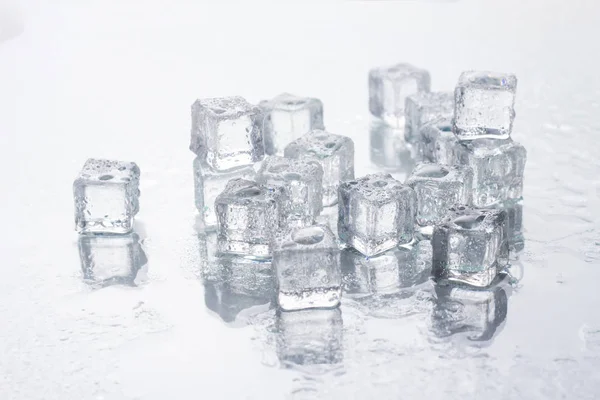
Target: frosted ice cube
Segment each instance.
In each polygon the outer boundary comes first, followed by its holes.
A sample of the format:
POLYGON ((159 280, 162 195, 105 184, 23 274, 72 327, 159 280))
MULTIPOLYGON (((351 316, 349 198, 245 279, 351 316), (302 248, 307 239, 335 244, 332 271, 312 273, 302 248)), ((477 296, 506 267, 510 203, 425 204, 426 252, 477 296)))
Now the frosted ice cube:
POLYGON ((248 103, 243 97, 232 97, 201 99, 196 101, 192 106, 192 124, 190 150, 197 154, 204 163, 214 169, 221 171, 252 164, 263 159, 264 155, 264 148, 262 128, 263 115, 259 108, 248 103))
POLYGON ((504 139, 509 138, 515 116, 514 105, 517 83, 517 77, 512 74, 483 71, 467 71, 462 73, 454 92, 455 100, 453 131, 460 140, 471 140, 479 138, 504 139))
POLYGON ((134 285, 138 272, 147 262, 147 258, 140 244, 139 236, 134 233, 129 234, 110 236, 80 236, 78 242, 82 273, 85 281, 93 285, 103 287, 115 284, 134 285))
POLYGON ((431 271, 432 255, 431 245, 429 241, 422 241, 409 248, 400 247, 394 248, 374 257, 368 257, 351 248, 342 250, 341 255, 342 273, 345 293, 354 298, 359 298, 375 294, 384 295, 396 293, 401 289, 419 284, 426 281, 429 277, 431 271))
POLYGON ((465 336, 468 341, 487 341, 493 338, 506 318, 507 314, 508 296, 506 285, 495 285, 489 288, 477 289, 454 285, 442 286, 436 285, 435 289, 436 297, 436 304, 433 312, 432 325, 435 334, 440 337, 455 335, 465 336))
POLYGON ((420 140, 418 143, 423 161, 448 165, 454 164, 456 158, 455 153, 460 142, 451 130, 450 122, 437 121, 429 124, 422 127, 420 140))
POLYGON ((120 234, 131 232, 133 225, 133 219, 139 210, 139 189, 140 171, 136 163, 96 159, 88 159, 73 184, 75 207, 75 219, 76 229, 79 233, 120 234))
POLYGON ((315 98, 301 97, 286 93, 284 93, 270 100, 262 101, 259 105, 265 116, 263 129, 266 154, 283 154, 284 149, 287 144, 314 129, 324 129, 323 118, 323 105, 321 101, 315 98))
POLYGON ((374 121, 370 127, 370 158, 372 163, 385 170, 409 173, 414 168, 415 162, 418 158, 417 148, 406 142, 404 136, 404 128, 394 128, 380 122, 374 121))
POLYGON ((316 308, 335 307, 339 305, 341 297, 341 277, 339 249, 334 235, 328 227, 321 225, 315 225, 307 227, 297 228, 283 233, 273 241, 273 267, 276 274, 278 290, 278 303, 283 310, 295 310, 309 308, 316 308))
POLYGON ((372 69, 369 73, 369 108, 372 115, 382 119, 388 124, 395 127, 403 127, 405 124, 405 102, 407 97, 418 92, 430 92, 430 76, 428 71, 417 68, 409 64, 403 63, 391 66, 372 69))
POLYGON ((250 256, 261 258, 271 256, 271 248, 270 243, 275 233, 279 228, 282 217, 282 194, 280 190, 275 190, 264 187, 254 182, 241 179, 229 180, 224 191, 216 197, 215 203, 217 218, 218 244, 218 252, 222 254, 234 254, 250 256))
POLYGON ((487 207, 508 200, 517 200, 522 197, 523 187, 523 179, 527 153, 525 147, 510 139, 505 140, 477 139, 463 144, 454 148, 455 164, 471 166, 474 175, 473 182, 473 206, 478 207, 487 207))
POLYGON ((323 178, 323 206, 329 206, 336 204, 338 200, 337 190, 340 182, 346 180, 354 178, 354 143, 349 137, 329 133, 321 130, 314 130, 291 143, 285 148, 285 157, 294 159, 305 158, 316 160, 320 163, 324 171, 323 178))
POLYGON ((337 364, 343 361, 343 325, 342 314, 339 308, 334 309, 314 309, 288 312, 280 310, 277 314, 277 352, 280 362, 285 365, 312 365, 337 364))
POLYGON ((456 204, 471 205, 471 189, 473 178, 473 173, 470 167, 466 166, 452 166, 430 163, 419 163, 415 168, 411 175, 405 183, 416 192, 418 203, 416 221, 419 226, 431 226, 440 222, 446 215, 449 208, 456 204))
POLYGON ((282 189, 284 194, 283 203, 283 212, 288 225, 311 225, 323 209, 322 201, 323 195, 323 169, 317 161, 302 159, 291 159, 274 156, 269 156, 264 161, 256 177, 257 182, 268 187, 278 187, 282 189))
POLYGON ((434 121, 441 119, 451 121, 454 110, 454 103, 453 93, 449 92, 419 92, 406 98, 405 112, 406 114, 405 137, 408 142, 417 142, 421 140, 420 131, 422 127, 434 121))
POLYGON ((372 256, 383 252, 401 244, 406 244, 412 241, 413 237, 417 202, 416 195, 413 189, 403 185, 388 174, 373 174, 354 180, 342 182, 339 189, 340 202, 339 206, 338 231, 340 240, 353 247, 367 256, 372 256))
POLYGON ((196 157, 193 163, 195 194, 195 205, 201 216, 202 228, 208 231, 216 229, 217 222, 215 210, 215 199, 225 188, 227 183, 231 180, 240 178, 249 180, 254 178, 255 172, 252 166, 247 166, 228 171, 215 171, 203 165, 202 158, 196 157))
POLYGON ((238 256, 223 256, 213 261, 219 273, 217 277, 204 281, 205 291, 205 303, 207 308, 217 313, 225 323, 238 322, 242 325, 246 325, 241 317, 245 315, 250 316, 253 312, 261 312, 270 308, 273 303, 275 293, 272 270, 270 261, 258 261, 238 256))
POLYGON ((441 224, 435 226, 432 239, 433 253, 433 259, 432 272, 435 279, 441 282, 457 282, 475 286, 484 287, 490 285, 499 272, 508 262, 509 249, 507 237, 507 215, 505 210, 483 209, 478 210, 463 206, 452 207, 441 224))

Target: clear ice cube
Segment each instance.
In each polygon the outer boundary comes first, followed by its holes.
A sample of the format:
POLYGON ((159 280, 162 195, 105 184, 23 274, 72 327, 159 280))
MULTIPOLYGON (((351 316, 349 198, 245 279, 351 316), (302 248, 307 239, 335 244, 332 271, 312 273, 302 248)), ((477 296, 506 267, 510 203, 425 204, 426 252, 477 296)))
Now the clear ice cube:
POLYGON ((453 131, 460 140, 472 140, 480 138, 501 139, 509 138, 515 116, 514 105, 517 83, 517 77, 512 74, 483 71, 466 71, 461 74, 454 93, 455 97, 453 131))
POLYGON ((341 253, 344 293, 353 298, 360 298, 372 295, 387 295, 396 293, 403 288, 414 286, 428 280, 431 271, 432 255, 431 245, 429 241, 422 241, 409 248, 400 247, 394 248, 374 257, 368 257, 351 248, 344 249, 341 253))
POLYGON ((341 241, 353 247, 367 256, 374 256, 398 245, 410 243, 413 238, 417 202, 416 195, 413 189, 400 183, 388 174, 373 174, 354 180, 342 182, 339 189, 340 202, 339 206, 338 233, 341 241))
POLYGON ((136 233, 126 234, 127 235, 101 236, 95 236, 87 235, 79 237, 78 244, 81 264, 84 280, 94 286, 104 287, 116 284, 129 285, 134 285, 139 271, 147 262, 147 258, 140 244, 140 238, 136 233))
POLYGON ((133 228, 133 219, 139 210, 139 189, 140 171, 136 163, 96 159, 88 159, 73 184, 75 208, 75 218, 76 230, 80 233, 115 234, 129 233, 133 228))
POLYGON ((420 132, 423 126, 438 120, 446 120, 451 121, 454 110, 454 100, 453 93, 449 92, 419 92, 406 98, 405 112, 406 116, 405 133, 405 137, 408 142, 417 142, 421 141, 420 132))
POLYGON ((453 164, 467 165, 471 167, 474 175, 473 182, 473 206, 478 207, 486 207, 497 204, 507 200, 517 200, 522 197, 523 187, 523 179, 527 153, 525 147, 510 139, 505 140, 483 139, 477 139, 460 145, 454 148, 454 154, 455 160, 453 164))
POLYGON ((341 296, 341 277, 339 249, 334 235, 329 228, 321 224, 288 230, 274 240, 273 249, 273 266, 276 275, 278 290, 278 302, 280 307, 285 310, 296 310, 310 308, 327 308, 339 306, 341 296))
POLYGON ((373 164, 385 170, 409 173, 414 168, 415 162, 418 159, 417 148, 404 140, 404 128, 394 128, 378 121, 373 121, 370 127, 370 159, 373 164))
POLYGON ((286 146, 284 153, 286 158, 290 158, 294 159, 305 158, 316 160, 320 163, 324 171, 323 178, 323 206, 328 206, 335 205, 338 200, 338 190, 339 182, 354 178, 354 145, 353 140, 345 136, 333 134, 320 130, 314 130, 309 133, 297 139, 286 146))
POLYGON ((286 145, 301 136, 315 129, 324 129, 323 118, 323 104, 319 99, 313 98, 296 96, 288 93, 284 93, 270 100, 266 100, 259 103, 265 117, 263 128, 265 148, 265 153, 271 155, 275 154, 282 155, 286 145))
POLYGON ((490 285, 498 274, 506 265, 508 261, 509 250, 507 234, 507 215, 505 210, 485 209, 474 209, 463 206, 458 206, 451 208, 447 216, 440 224, 435 226, 432 237, 433 257, 432 273, 437 282, 457 282, 480 287, 484 287, 490 285))
POLYGON ((320 164, 313 160, 284 158, 276 156, 269 156, 264 161, 256 177, 257 182, 268 187, 278 187, 282 189, 284 194, 283 203, 283 213, 288 225, 299 226, 312 224, 323 209, 323 170, 320 164))
POLYGON ((405 126, 405 103, 407 97, 419 92, 430 92, 430 76, 428 71, 417 68, 409 64, 402 63, 391 66, 372 69, 369 73, 369 108, 372 115, 382 119, 390 126, 401 127, 405 126))
POLYGON ((447 123, 437 121, 427 124, 421 128, 420 140, 418 144, 423 161, 447 165, 453 165, 455 161, 455 154, 459 141, 452 131, 449 120, 447 123))
POLYGON ((493 338, 507 317, 508 294, 505 285, 495 285, 489 288, 477 289, 454 285, 443 286, 435 285, 436 301, 432 318, 432 327, 437 337, 446 337, 454 335, 459 335, 469 341, 487 341, 493 338))
POLYGON ((255 175, 255 171, 252 166, 247 166, 228 171, 215 171, 203 165, 202 158, 195 157, 193 164, 195 195, 195 205, 201 216, 202 228, 208 231, 216 229, 217 221, 215 210, 215 199, 225 188, 227 184, 230 180, 239 178, 251 180, 255 175))
POLYGON ((320 365, 337 364, 343 361, 343 323, 341 309, 312 309, 288 312, 279 310, 276 321, 277 331, 277 354, 280 361, 284 366, 303 365, 320 365))
POLYGON ((282 191, 264 187, 254 182, 242 179, 235 179, 228 182, 223 192, 216 197, 215 204, 217 219, 218 243, 218 253, 223 254, 234 254, 262 258, 271 257, 270 243, 275 233, 279 229, 282 218, 282 191))
POLYGON ((197 154, 204 163, 215 170, 221 171, 252 164, 262 160, 264 156, 264 148, 262 128, 263 114, 259 108, 247 102, 244 98, 235 96, 233 97, 201 99, 196 101, 192 106, 192 124, 190 150, 197 154))
POLYGON ((412 172, 411 176, 407 179, 406 184, 414 190, 417 196, 418 203, 416 219, 417 224, 421 226, 432 226, 440 222, 446 216, 448 209, 457 204, 467 205, 471 205, 471 190, 473 178, 473 173, 470 167, 466 166, 453 166, 431 163, 419 163, 412 172))

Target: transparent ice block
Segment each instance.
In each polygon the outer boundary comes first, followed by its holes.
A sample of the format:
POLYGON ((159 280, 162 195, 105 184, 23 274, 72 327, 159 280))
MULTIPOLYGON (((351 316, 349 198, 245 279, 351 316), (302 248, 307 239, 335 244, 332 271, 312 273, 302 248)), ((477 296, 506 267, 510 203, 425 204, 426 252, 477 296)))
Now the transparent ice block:
POLYGON ((420 133, 422 127, 434 121, 442 119, 445 120, 451 120, 454 112, 454 100, 453 93, 449 92, 419 92, 406 98, 405 111, 406 116, 405 131, 405 137, 408 142, 417 142, 421 140, 420 133))

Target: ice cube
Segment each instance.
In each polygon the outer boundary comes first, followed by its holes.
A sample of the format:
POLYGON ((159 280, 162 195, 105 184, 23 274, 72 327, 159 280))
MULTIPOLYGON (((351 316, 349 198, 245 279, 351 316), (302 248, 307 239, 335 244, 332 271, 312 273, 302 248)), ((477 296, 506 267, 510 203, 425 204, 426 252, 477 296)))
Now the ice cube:
POLYGON ((419 226, 432 226, 440 222, 446 215, 449 208, 456 204, 471 205, 471 189, 473 178, 473 173, 470 167, 466 166, 452 166, 430 163, 419 163, 415 168, 408 180, 405 183, 416 192, 418 203, 416 221, 419 226))
POLYGON ((263 114, 259 108, 248 103, 244 98, 235 96, 234 97, 199 99, 192 106, 192 124, 190 150, 197 154, 204 163, 215 170, 221 171, 243 166, 250 165, 263 159, 264 155, 264 148, 262 128, 263 114))
POLYGON ((339 308, 334 309, 314 309, 289 312, 281 311, 277 312, 277 352, 280 362, 286 366, 301 365, 314 365, 337 364, 343 361, 343 325, 342 314, 339 308))
POLYGON ((245 322, 239 320, 244 315, 250 315, 254 312, 260 312, 270 308, 273 303, 275 293, 272 270, 270 261, 259 261, 237 256, 220 256, 214 262, 219 273, 217 277, 210 280, 205 279, 204 283, 205 289, 205 303, 207 308, 217 313, 224 322, 230 323, 236 321, 245 326, 245 322))
POLYGON ((118 234, 129 233, 133 228, 133 219, 139 210, 139 189, 140 171, 136 163, 96 159, 88 159, 73 184, 75 207, 75 218, 76 230, 80 233, 118 234))
POLYGON ((354 143, 349 137, 329 133, 321 130, 314 130, 287 145, 284 153, 286 158, 298 159, 299 158, 306 158, 316 160, 320 163, 324 171, 323 178, 323 206, 330 206, 336 204, 338 200, 338 195, 337 191, 340 181, 342 181, 354 178, 354 143))
POLYGON ((455 162, 455 152, 460 142, 451 130, 450 121, 434 121, 426 125, 421 128, 421 136, 418 144, 423 161, 448 165, 453 165, 455 162))
POLYGON ((101 236, 79 236, 78 243, 82 272, 85 281, 95 286, 103 287, 117 284, 134 285, 138 272, 147 262, 147 258, 140 244, 140 238, 136 233, 126 234, 127 235, 101 236))
POLYGON ((315 98, 301 97, 286 93, 284 93, 270 100, 262 101, 259 105, 265 115, 263 131, 264 132, 265 152, 270 155, 276 154, 281 155, 284 149, 287 144, 314 129, 324 129, 323 118, 323 105, 321 101, 315 98))
POLYGON ((467 71, 462 73, 454 92, 455 100, 453 131, 460 140, 471 140, 480 138, 503 139, 509 138, 515 116, 514 105, 517 83, 516 75, 505 73, 499 73, 484 71, 467 71))
POLYGON ((428 71, 417 68, 409 64, 402 63, 391 66, 372 69, 369 73, 369 108, 372 115, 382 119, 390 126, 401 127, 405 126, 405 103, 407 97, 419 92, 430 92, 430 76, 428 71))
POLYGON ((463 144, 454 148, 455 164, 471 166, 474 175, 473 182, 473 206, 478 207, 486 207, 500 203, 507 200, 517 200, 522 197, 523 185, 523 179, 527 153, 525 147, 510 139, 505 140, 477 139, 463 144))
POLYGON ((508 239, 511 256, 517 258, 517 253, 523 250, 524 246, 523 225, 523 205, 519 202, 509 201, 496 206, 496 208, 505 210, 507 214, 507 239, 508 239))
POLYGON ((370 158, 372 163, 381 168, 387 170, 408 173, 414 168, 415 162, 418 159, 417 148, 406 142, 404 136, 404 128, 394 128, 375 120, 370 127, 370 158))
POLYGON ((454 110, 454 103, 453 93, 449 92, 419 92, 406 98, 405 112, 406 114, 405 137, 407 141, 415 143, 421 141, 420 132, 423 126, 438 120, 446 120, 451 121, 454 110))
POLYGON ((257 182, 268 187, 278 187, 282 189, 284 194, 283 205, 283 212, 288 224, 296 226, 311 225, 323 209, 322 201, 323 197, 323 170, 320 164, 316 161, 304 159, 292 159, 275 156, 269 156, 264 161, 256 177, 257 182))
POLYGON ((254 178, 255 172, 252 166, 247 166, 228 171, 215 171, 203 165, 202 158, 196 157, 193 163, 195 194, 195 205, 201 216, 202 228, 208 231, 216 229, 217 222, 215 210, 215 199, 225 188, 229 180, 241 178, 250 180, 254 178))
POLYGON ((433 259, 432 272, 435 279, 440 282, 457 282, 480 287, 489 286, 508 261, 509 249, 506 230, 507 216, 506 211, 490 209, 474 209, 463 206, 458 206, 450 209, 448 214, 441 224, 435 226, 432 239, 433 253, 433 259))
POLYGON ((270 257, 271 253, 270 243, 275 233, 279 228, 282 218, 282 192, 261 186, 255 182, 242 179, 235 179, 229 181, 222 193, 217 196, 215 203, 217 218, 218 244, 218 253, 223 254, 233 254, 251 256, 259 258, 270 257))
POLYGON ((477 289, 454 285, 442 286, 436 285, 435 289, 436 297, 436 304, 433 311, 432 325, 435 334, 440 337, 455 335, 465 336, 468 341, 487 341, 493 338, 506 318, 508 301, 507 285, 495 285, 489 288, 477 289))
POLYGON ((341 297, 341 275, 339 249, 334 235, 329 228, 322 224, 288 230, 274 240, 273 249, 273 266, 277 280, 279 306, 285 310, 294 310, 310 308, 318 308, 335 307, 339 305, 341 297))
POLYGON ((345 294, 353 298, 359 298, 371 295, 386 295, 396 293, 401 289, 419 284, 426 281, 429 277, 431 271, 432 255, 431 245, 429 241, 420 241, 410 248, 399 247, 394 248, 374 257, 368 257, 351 248, 341 250, 341 263, 345 294))
POLYGON ((354 180, 342 182, 339 189, 340 202, 339 206, 338 231, 340 240, 353 247, 365 255, 372 256, 383 252, 401 244, 406 244, 412 241, 413 237, 417 202, 416 195, 413 189, 400 183, 388 174, 373 174, 354 180))

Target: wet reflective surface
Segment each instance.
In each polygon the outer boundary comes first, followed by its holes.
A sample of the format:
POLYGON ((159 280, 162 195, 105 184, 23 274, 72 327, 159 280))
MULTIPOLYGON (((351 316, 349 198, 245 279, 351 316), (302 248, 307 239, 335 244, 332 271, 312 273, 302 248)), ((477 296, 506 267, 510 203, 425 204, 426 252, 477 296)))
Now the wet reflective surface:
MULTIPOLYGON (((578 3, 505 1, 491 9, 467 0, 448 4, 409 2, 353 2, 315 7, 244 5, 234 14, 227 6, 102 8, 105 4, 56 8, 45 3, 22 11, 22 21, 11 20, 10 36, 0 32, 0 158, 6 192, 0 199, 5 226, 0 243, 0 322, 0 398, 5 399, 323 398, 492 399, 595 399, 600 389, 600 173, 600 141, 594 140, 600 130, 600 63, 591 38, 598 37, 598 2, 578 3), (344 295, 339 311, 283 316, 272 305, 270 281, 235 273, 233 267, 217 268, 211 280, 202 280, 203 270, 216 263, 197 236, 189 139, 189 107, 196 97, 241 94, 254 102, 287 91, 323 99, 325 127, 331 132, 349 135, 356 141, 356 177, 383 170, 372 157, 367 81, 368 68, 404 60, 431 71, 433 90, 452 90, 461 71, 471 68, 513 72, 518 76, 514 137, 528 149, 523 204, 512 212, 514 247, 521 251, 511 259, 510 276, 489 291, 438 290, 418 273, 395 279, 393 261, 379 269, 359 269, 355 291, 366 295, 344 295), (73 229, 72 181, 88 156, 134 160, 142 169, 140 207, 135 229, 148 262, 137 273, 134 284, 92 285, 82 267, 78 238, 73 229), (490 13, 499 21, 511 21, 516 13, 528 23, 488 26, 490 13), (225 20, 232 26, 201 45, 225 20), (262 47, 241 37, 274 38, 262 47)), ((394 159, 387 171, 403 181, 408 171, 394 159)))

